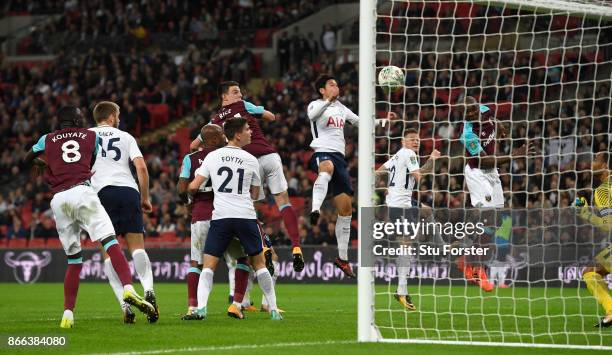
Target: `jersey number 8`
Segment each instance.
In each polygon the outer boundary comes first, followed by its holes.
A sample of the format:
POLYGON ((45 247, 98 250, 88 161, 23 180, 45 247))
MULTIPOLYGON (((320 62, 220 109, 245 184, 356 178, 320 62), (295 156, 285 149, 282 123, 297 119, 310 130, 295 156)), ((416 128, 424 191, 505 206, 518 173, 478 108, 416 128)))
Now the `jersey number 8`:
POLYGON ((61 158, 67 163, 72 163, 76 162, 80 160, 81 156, 80 151, 79 153, 80 146, 76 140, 70 140, 63 143, 61 147, 63 153, 61 158))

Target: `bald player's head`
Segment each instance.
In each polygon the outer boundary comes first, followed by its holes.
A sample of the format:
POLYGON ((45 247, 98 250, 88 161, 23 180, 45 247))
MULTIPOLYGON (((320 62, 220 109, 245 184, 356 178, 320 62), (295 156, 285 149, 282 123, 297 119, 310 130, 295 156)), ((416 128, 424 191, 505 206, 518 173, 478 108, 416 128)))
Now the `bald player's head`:
POLYGON ((471 96, 466 96, 464 102, 463 106, 464 108, 465 119, 469 121, 477 121, 479 118, 479 114, 480 110, 479 105, 475 98, 471 96))
POLYGON ((202 127, 201 132, 201 136, 204 142, 204 146, 210 148, 216 148, 224 146, 226 142, 225 136, 222 128, 218 125, 210 123, 202 127))

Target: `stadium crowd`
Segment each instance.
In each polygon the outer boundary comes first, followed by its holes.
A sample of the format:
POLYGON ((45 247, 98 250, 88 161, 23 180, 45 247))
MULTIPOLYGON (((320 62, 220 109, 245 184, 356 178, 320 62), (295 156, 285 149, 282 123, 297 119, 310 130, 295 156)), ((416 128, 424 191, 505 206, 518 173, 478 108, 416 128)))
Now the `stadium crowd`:
MULTIPOLYGON (((419 201, 435 207, 461 207, 469 203, 463 181, 464 152, 459 140, 463 111, 453 105, 467 95, 472 95, 491 107, 510 129, 510 137, 499 144, 504 154, 531 138, 536 142, 540 153, 532 159, 517 159, 512 164, 499 167, 508 207, 568 207, 577 195, 589 196, 592 185, 590 163, 594 152, 610 149, 610 85, 604 81, 597 81, 596 62, 603 60, 587 52, 568 50, 562 55, 553 52, 534 55, 528 52, 493 52, 485 54, 458 55, 427 53, 394 57, 391 64, 406 63, 406 89, 391 95, 379 91, 378 117, 393 111, 398 118, 376 132, 377 165, 399 149, 402 132, 407 127, 418 127, 422 141, 420 154, 424 160, 435 146, 444 155, 436 164, 435 174, 427 176, 419 185, 419 201)), ((155 126, 148 105, 167 104, 171 120, 192 114, 190 129, 193 138, 215 109, 216 87, 220 80, 236 80, 246 84, 255 70, 253 56, 247 46, 238 46, 230 56, 219 57, 220 46, 215 40, 188 47, 182 56, 174 57, 158 49, 133 48, 126 53, 116 53, 94 46, 79 56, 59 52, 53 62, 30 69, 20 66, 2 65, 0 72, 0 139, 4 142, 0 158, 0 238, 52 237, 55 233, 49 209, 49 192, 41 178, 30 180, 20 160, 38 136, 57 128, 56 110, 65 103, 78 104, 90 118, 92 103, 108 98, 121 106, 122 127, 138 137, 155 126)), ((320 73, 334 73, 342 86, 340 101, 357 113, 358 71, 355 55, 347 51, 337 51, 322 40, 314 40, 312 35, 298 32, 289 37, 286 46, 288 61, 281 61, 282 75, 274 79, 265 78, 258 92, 246 92, 246 99, 277 114, 277 121, 260 123, 282 158, 291 196, 306 207, 300 218, 300 234, 304 244, 334 244, 334 213, 324 207, 319 225, 311 227, 304 219, 308 212, 314 174, 308 170, 311 134, 305 111, 306 105, 317 96, 311 85, 320 73)), ((181 159, 179 146, 170 136, 141 147, 149 169, 154 212, 145 218, 146 235, 152 238, 170 232, 182 238, 189 236, 189 222, 185 208, 178 201, 175 190, 181 159)), ((291 6, 284 6, 284 1, 262 1, 264 10, 251 18, 252 26, 260 26, 260 15, 281 7, 299 17, 320 5, 319 1, 288 2, 291 6)), ((266 230, 276 244, 290 244, 269 198, 264 203, 263 211, 266 230)), ((347 124, 347 159, 355 187, 358 166, 356 129, 347 124)), ((71 13, 78 13, 75 2, 65 1, 60 8, 65 23, 55 31, 75 26, 103 26, 99 20, 93 25, 67 21, 71 13)), ((152 19, 151 26, 158 31, 171 31, 169 18, 182 22, 183 14, 167 8, 167 20, 152 19)), ((202 9, 214 26, 236 26, 218 20, 219 8, 215 2, 206 2, 202 9)), ((160 15, 157 7, 166 2, 155 2, 137 10, 142 19, 150 13, 160 15)), ((116 2, 120 10, 108 8, 105 12, 130 14, 127 2, 116 2)), ((264 16, 268 27, 283 25, 276 16, 264 16)), ((235 3, 256 5, 242 12, 253 14, 260 1, 235 3)), ((85 14, 99 8, 84 1, 85 14)), ((25 2, 13 1, 13 11, 20 11, 25 2)), ((379 185, 378 202, 384 202, 384 191, 379 185)), ((326 26, 323 33, 334 30, 326 26)), ((99 16, 92 13, 82 18, 99 16)), ((610 61, 609 50, 604 59, 610 61)))

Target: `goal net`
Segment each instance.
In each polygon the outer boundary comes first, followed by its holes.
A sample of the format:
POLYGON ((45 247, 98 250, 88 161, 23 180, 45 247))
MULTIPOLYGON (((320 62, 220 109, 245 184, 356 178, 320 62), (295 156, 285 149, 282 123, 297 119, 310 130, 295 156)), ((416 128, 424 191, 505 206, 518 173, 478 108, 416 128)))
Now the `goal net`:
MULTIPOLYGON (((611 209, 582 207, 595 204, 595 189, 607 181, 605 171, 612 170, 610 154, 612 147, 611 98, 612 74, 612 1, 513 0, 499 1, 389 1, 361 2, 360 27, 360 143, 359 200, 360 214, 359 341, 381 341, 612 349, 612 328, 593 327, 612 311, 612 276, 592 273, 590 268, 606 262, 598 253, 612 243, 611 232, 589 218, 588 212, 600 219, 611 209), (412 188, 409 176, 399 180, 394 167, 376 175, 375 171, 402 149, 402 137, 413 128, 421 142, 416 152, 418 165, 423 166, 435 148, 441 154, 430 173, 424 173, 412 188), (393 92, 376 84, 375 75, 387 64, 401 68, 405 74, 405 86, 393 92), (398 180, 408 190, 415 209, 394 212, 387 208, 386 195, 398 180), (380 223, 399 221, 448 226, 448 230, 414 232, 380 223), (479 233, 461 233, 459 228, 469 222, 480 225, 479 233), (374 118, 391 117, 384 127, 374 125, 374 118), (476 121, 471 116, 470 96, 477 104, 476 121), (492 168, 483 155, 500 157, 492 168), (533 151, 517 149, 526 144, 533 145, 533 151), (484 251, 484 255, 461 255, 470 252, 484 251), (402 250, 411 255, 391 255, 402 250), (416 309, 410 310, 409 300, 416 309)), ((609 188, 607 197, 597 201, 610 207, 609 188)))

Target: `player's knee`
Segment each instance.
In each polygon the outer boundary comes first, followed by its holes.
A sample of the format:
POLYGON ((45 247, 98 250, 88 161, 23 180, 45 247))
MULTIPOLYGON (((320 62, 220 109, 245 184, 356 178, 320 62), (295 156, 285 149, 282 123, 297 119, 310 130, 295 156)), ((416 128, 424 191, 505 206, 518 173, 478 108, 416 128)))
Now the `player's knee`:
POLYGON ((290 204, 289 196, 287 191, 283 191, 279 193, 274 195, 274 198, 277 205, 280 206, 286 205, 290 204))
POLYGON ((320 173, 324 172, 329 174, 332 175, 334 170, 334 166, 332 162, 328 160, 327 160, 320 163, 318 168, 319 172, 320 173))
POLYGON ((67 256, 68 265, 69 264, 82 264, 82 252, 80 251, 74 254, 70 255, 67 256))

